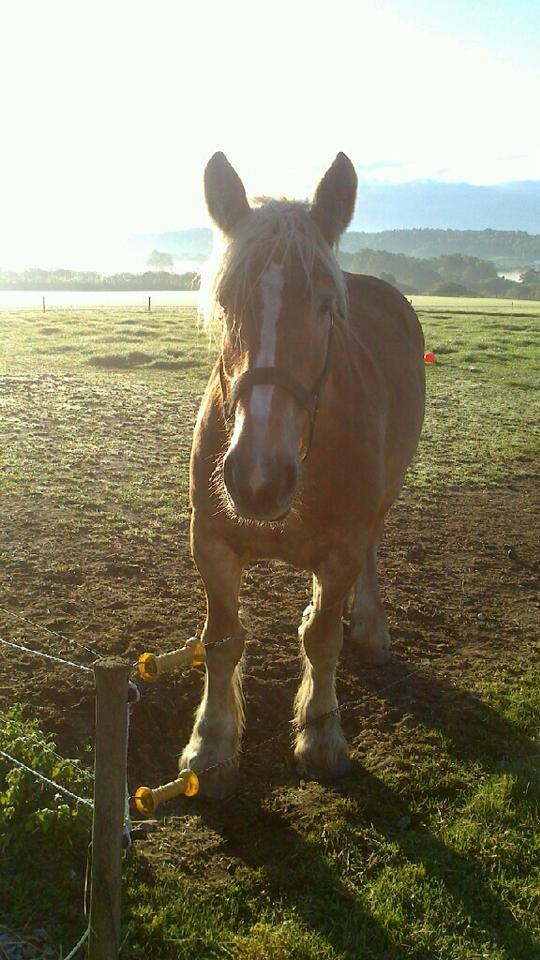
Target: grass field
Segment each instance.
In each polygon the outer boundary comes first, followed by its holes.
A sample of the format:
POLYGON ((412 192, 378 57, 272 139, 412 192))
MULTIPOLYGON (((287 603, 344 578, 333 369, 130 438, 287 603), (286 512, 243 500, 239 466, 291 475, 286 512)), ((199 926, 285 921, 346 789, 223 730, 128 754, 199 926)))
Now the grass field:
MULTIPOLYGON (((540 838, 538 828, 539 767, 536 741, 539 717, 537 547, 533 500, 538 471, 538 303, 417 297, 413 300, 438 363, 428 368, 427 418, 420 449, 382 550, 382 585, 396 652, 392 667, 360 671, 346 647, 339 677, 340 697, 365 696, 365 706, 344 718, 354 762, 353 775, 335 786, 299 783, 291 767, 287 721, 298 672, 293 636, 306 598, 307 578, 260 563, 246 579, 245 616, 256 639, 247 660, 248 744, 238 797, 217 806, 200 800, 179 802, 166 811, 159 830, 130 853, 125 864, 124 958, 278 960, 533 960, 540 957, 540 838)), ((81 641, 132 657, 149 642, 165 650, 190 633, 203 618, 202 592, 186 548, 188 459, 193 421, 215 350, 198 329, 194 309, 118 309, 0 313, 0 478, 3 520, 0 536, 0 604, 81 641)), ((88 821, 0 760, 0 957, 2 924, 20 932, 45 928, 44 938, 66 953, 84 927, 82 904, 88 821)), ((0 651, 0 747, 87 793, 92 734, 92 685, 26 662, 15 663, 0 651)), ((130 780, 170 779, 199 695, 201 678, 189 674, 146 692, 133 724, 130 780)), ((0 635, 66 654, 69 649, 0 615, 0 635)))

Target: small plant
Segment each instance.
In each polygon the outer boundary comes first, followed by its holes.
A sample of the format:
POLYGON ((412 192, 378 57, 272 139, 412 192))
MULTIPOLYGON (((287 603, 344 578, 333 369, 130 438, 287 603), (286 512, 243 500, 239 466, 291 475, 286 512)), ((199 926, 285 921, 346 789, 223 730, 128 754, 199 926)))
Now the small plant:
MULTIPOLYGON (((69 801, 66 797, 0 755, 0 858, 2 865, 0 876, 0 901, 10 920, 26 922, 32 917, 54 916, 59 921, 67 908, 71 914, 76 903, 80 909, 84 870, 88 846, 91 812, 89 807, 69 801)), ((63 758, 56 752, 53 738, 40 730, 37 721, 25 719, 22 707, 16 706, 0 715, 0 749, 82 797, 91 797, 92 774, 79 761, 63 758)))

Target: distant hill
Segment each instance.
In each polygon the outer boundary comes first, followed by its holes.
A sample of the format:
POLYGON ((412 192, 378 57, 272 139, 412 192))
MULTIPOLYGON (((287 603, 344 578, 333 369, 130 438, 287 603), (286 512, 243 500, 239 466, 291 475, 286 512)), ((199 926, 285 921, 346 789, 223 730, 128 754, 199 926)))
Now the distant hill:
MULTIPOLYGON (((400 184, 361 183, 352 228, 342 240, 341 249, 352 253, 361 248, 379 249, 424 258, 457 253, 493 260, 503 267, 537 264, 540 260, 540 180, 486 186, 430 181, 416 181, 400 184)), ((195 228, 186 230, 139 235, 134 239, 141 248, 166 252, 183 261, 185 269, 192 269, 207 258, 211 248, 212 232, 209 228, 195 228)))
MULTIPOLYGON (((446 255, 435 258, 412 258, 401 253, 365 249, 354 253, 339 252, 339 260, 345 270, 379 277, 397 287, 405 294, 432 294, 444 296, 490 296, 540 300, 540 271, 528 267, 521 276, 519 282, 498 276, 495 263, 459 254, 446 255)), ((195 272, 177 274, 163 270, 135 274, 126 272, 105 276, 95 272, 80 272, 63 269, 50 271, 35 268, 21 273, 0 271, 0 290, 83 290, 96 291, 137 290, 199 290, 200 276, 195 272)))
POLYGON ((191 291, 199 288, 199 274, 192 272, 178 274, 167 271, 148 271, 138 274, 126 272, 106 276, 94 271, 75 271, 66 269, 50 270, 32 268, 20 272, 0 270, 0 291, 17 290, 23 291, 37 290, 108 291, 135 290, 149 291, 154 290, 191 291))
POLYGON ((418 258, 429 258, 457 253, 492 261, 503 267, 540 264, 540 235, 532 235, 522 231, 500 231, 488 229, 481 231, 476 231, 429 229, 412 229, 375 232, 348 231, 340 242, 340 250, 347 253, 353 253, 363 249, 367 249, 399 253, 418 258))
MULTIPOLYGON (((376 232, 349 231, 341 238, 340 251, 344 253, 354 253, 364 249, 394 253, 424 259, 458 253, 494 262, 499 268, 520 267, 529 265, 536 266, 540 263, 540 235, 532 235, 523 231, 502 231, 487 229, 482 231, 430 229, 390 230, 376 232)), ((203 227, 158 234, 150 234, 137 238, 139 242, 147 244, 149 250, 157 250, 171 254, 187 268, 194 269, 205 261, 210 252, 212 243, 212 231, 203 227)))

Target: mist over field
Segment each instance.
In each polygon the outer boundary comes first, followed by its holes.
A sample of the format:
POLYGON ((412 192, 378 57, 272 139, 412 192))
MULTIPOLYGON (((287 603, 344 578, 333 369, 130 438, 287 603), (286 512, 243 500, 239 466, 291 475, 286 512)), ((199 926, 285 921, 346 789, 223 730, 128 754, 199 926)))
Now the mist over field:
MULTIPOLYGON (((540 180, 520 181, 485 186, 466 183, 439 182, 430 180, 399 183, 383 183, 371 180, 360 172, 357 206, 349 231, 373 234, 401 230, 512 231, 540 234, 540 180)), ((4 239, 0 251, 0 270, 22 270, 33 267, 50 270, 61 268, 108 273, 127 271, 139 273, 148 268, 153 250, 173 254, 175 272, 197 271, 210 252, 212 236, 207 217, 201 216, 199 222, 189 222, 182 204, 172 195, 170 203, 171 219, 178 221, 178 229, 166 231, 148 229, 142 218, 138 230, 130 232, 104 225, 101 231, 91 230, 82 220, 77 232, 49 236, 44 239, 31 232, 4 239)), ((397 250, 388 237, 384 245, 367 237, 365 246, 395 252, 407 252, 418 255, 414 250, 397 250)), ((464 237, 457 251, 461 253, 482 256, 482 251, 470 249, 464 237)), ((536 256, 521 258, 516 264, 532 263, 540 257, 538 252, 536 256)), ((435 245, 419 255, 436 256, 438 251, 435 245)), ((196 185, 202 196, 202 167, 196 185)), ((350 251, 346 238, 342 248, 350 251)))

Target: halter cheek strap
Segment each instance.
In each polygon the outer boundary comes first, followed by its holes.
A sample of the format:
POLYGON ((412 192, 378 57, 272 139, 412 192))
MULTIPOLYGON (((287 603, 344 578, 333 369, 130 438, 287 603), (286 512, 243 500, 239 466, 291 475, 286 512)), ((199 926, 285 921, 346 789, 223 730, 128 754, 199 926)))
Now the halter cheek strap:
POLYGON ((235 410, 240 397, 255 385, 269 385, 281 387, 291 394, 300 406, 308 412, 310 419, 310 431, 308 443, 303 459, 307 456, 312 442, 319 405, 321 391, 329 372, 331 363, 334 322, 332 317, 329 330, 326 355, 323 369, 316 381, 312 390, 308 390, 286 370, 275 367, 256 367, 250 368, 234 380, 230 392, 227 388, 227 381, 223 361, 223 356, 220 357, 219 370, 225 419, 230 426, 235 410))

